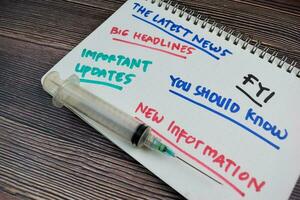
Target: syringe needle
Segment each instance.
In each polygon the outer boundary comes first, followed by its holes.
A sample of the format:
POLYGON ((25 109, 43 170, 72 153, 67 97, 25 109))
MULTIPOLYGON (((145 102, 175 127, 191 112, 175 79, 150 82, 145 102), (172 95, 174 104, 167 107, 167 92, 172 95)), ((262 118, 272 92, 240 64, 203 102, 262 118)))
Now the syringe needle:
POLYGON ((194 166, 188 163, 188 162, 177 156, 175 158, 179 159, 179 160, 188 165, 199 172, 206 176, 217 183, 221 185, 222 185, 222 183, 212 177, 200 170, 194 166))

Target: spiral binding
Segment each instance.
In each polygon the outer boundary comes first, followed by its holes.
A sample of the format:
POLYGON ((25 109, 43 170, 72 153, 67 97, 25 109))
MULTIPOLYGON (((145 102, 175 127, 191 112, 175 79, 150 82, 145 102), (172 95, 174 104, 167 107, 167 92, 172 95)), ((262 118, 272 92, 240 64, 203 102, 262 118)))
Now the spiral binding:
MULTIPOLYGON (((153 4, 157 4, 158 7, 162 7, 166 10, 171 10, 171 14, 175 14, 179 12, 178 16, 181 18, 185 15, 186 20, 190 22, 193 17, 193 24, 197 26, 200 22, 200 27, 203 29, 209 26, 209 32, 213 33, 216 27, 220 30, 217 31, 217 36, 220 37, 225 33, 225 40, 230 41, 231 38, 233 38, 233 45, 243 44, 241 46, 242 49, 246 50, 248 45, 253 45, 249 53, 255 54, 260 48, 259 58, 264 59, 267 54, 272 55, 267 59, 269 63, 274 63, 275 59, 278 59, 277 67, 282 68, 286 64, 289 66, 285 69, 288 73, 292 73, 296 67, 297 63, 294 59, 291 63, 286 62, 288 57, 284 56, 280 58, 278 56, 278 51, 275 50, 270 54, 270 48, 265 46, 262 50, 260 47, 262 47, 261 42, 253 39, 249 36, 246 37, 243 33, 237 32, 234 30, 218 23, 208 17, 202 15, 184 6, 179 4, 172 0, 149 0, 153 4)), ((300 69, 296 73, 296 77, 300 78, 300 69)))

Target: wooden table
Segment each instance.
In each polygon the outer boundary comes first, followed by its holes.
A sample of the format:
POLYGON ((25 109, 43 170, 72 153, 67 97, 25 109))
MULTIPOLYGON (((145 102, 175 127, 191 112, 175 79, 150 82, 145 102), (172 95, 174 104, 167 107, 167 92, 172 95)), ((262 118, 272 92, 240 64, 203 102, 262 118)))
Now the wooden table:
MULTIPOLYGON (((40 79, 48 70, 92 31, 110 16, 115 10, 121 6, 125 0, 0 0, 0 7, 0 179, 0 200, 33 199, 65 200, 73 199, 184 199, 184 198, 121 150, 90 127, 69 111, 65 109, 57 109, 52 106, 50 96, 42 90, 40 79)), ((187 6, 199 11, 203 14, 233 28, 252 35, 257 39, 264 41, 264 45, 280 49, 280 54, 286 54, 291 59, 300 60, 300 1, 296 0, 195 0, 189 0, 182 3, 187 6)), ((290 199, 300 199, 300 180, 290 199)))

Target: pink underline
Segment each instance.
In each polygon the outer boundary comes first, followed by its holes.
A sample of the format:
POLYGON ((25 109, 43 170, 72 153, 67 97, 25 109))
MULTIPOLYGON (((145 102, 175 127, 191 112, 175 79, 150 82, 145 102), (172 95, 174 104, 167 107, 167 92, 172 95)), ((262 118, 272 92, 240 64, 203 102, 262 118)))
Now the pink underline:
POLYGON ((124 40, 115 38, 113 38, 113 40, 125 43, 134 45, 146 48, 153 50, 158 51, 172 55, 178 57, 185 59, 188 57, 184 56, 171 52, 161 49, 148 46, 137 43, 124 40))
MULTIPOLYGON (((179 151, 205 168, 216 176, 220 179, 224 181, 226 183, 243 197, 245 196, 245 193, 243 192, 236 186, 220 174, 214 170, 198 159, 184 150, 179 147, 171 141, 165 137, 160 133, 154 129, 152 128, 151 128, 154 133, 170 145, 172 146, 179 151)), ((143 123, 144 123, 142 120, 137 117, 134 117, 138 120, 143 123)))

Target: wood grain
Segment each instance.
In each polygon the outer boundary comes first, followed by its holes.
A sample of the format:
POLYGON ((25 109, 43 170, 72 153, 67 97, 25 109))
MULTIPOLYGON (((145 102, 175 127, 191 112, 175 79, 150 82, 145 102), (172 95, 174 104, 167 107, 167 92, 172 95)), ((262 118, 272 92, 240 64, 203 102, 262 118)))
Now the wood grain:
POLYGON ((15 200, 28 199, 28 198, 23 196, 23 197, 18 196, 10 194, 6 192, 0 191, 0 200, 15 200))
MULTIPOLYGON (((0 200, 38 199, 54 200, 79 199, 185 199, 121 150, 79 119, 67 109, 57 109, 52 106, 50 97, 41 88, 40 79, 49 69, 125 2, 121 0, 62 0, 58 1, 50 0, 0 0, 0 200)), ((270 1, 258 0, 221 0, 215 1, 205 0, 181 1, 183 5, 200 11, 203 15, 208 16, 230 27, 253 36, 273 48, 280 49, 280 53, 289 56, 290 60, 294 59, 299 61, 300 49, 300 2, 296 0, 274 0, 270 1)), ((300 200, 300 180, 289 199, 294 200, 300 200)))

